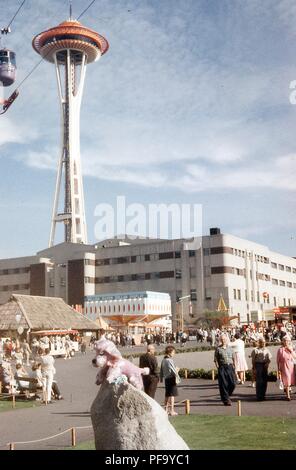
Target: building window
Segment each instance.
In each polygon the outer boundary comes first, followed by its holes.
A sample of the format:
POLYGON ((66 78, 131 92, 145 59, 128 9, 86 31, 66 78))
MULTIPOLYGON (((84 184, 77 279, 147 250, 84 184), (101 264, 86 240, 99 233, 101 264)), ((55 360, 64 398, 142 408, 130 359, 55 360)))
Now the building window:
POLYGON ((292 271, 291 267, 287 266, 286 265, 286 270, 287 272, 291 272, 292 271))
POLYGON ((284 271, 284 265, 280 264, 278 266, 280 270, 284 271))
POLYGON ((293 274, 296 274, 296 268, 293 268, 293 274))
POLYGON ((114 260, 114 264, 125 264, 129 263, 129 257, 118 257, 120 258, 115 258, 114 260))
POLYGON ((165 272, 160 272, 159 275, 160 278, 173 278, 174 276, 174 271, 163 271, 165 272))
POLYGON ((54 286, 54 279, 50 279, 50 284, 49 284, 52 289, 54 286))
POLYGON ((209 256, 210 254, 210 248, 204 248, 203 251, 203 255, 205 256, 209 256))
POLYGON ((257 291, 257 301, 259 304, 260 300, 260 293, 261 292, 257 291))
POLYGON ((237 294, 236 289, 233 289, 233 297, 236 301, 237 298, 237 294))
POLYGON ((195 253, 196 255, 195 251, 196 250, 189 250, 189 257, 195 257, 195 253))
POLYGON ((147 280, 151 279, 151 274, 149 273, 145 273, 145 280, 147 280))
POLYGON ((271 262, 271 266, 273 269, 277 269, 277 263, 271 262))
POLYGON ((65 287, 66 285, 65 278, 60 278, 60 285, 61 287, 65 287))
POLYGON ((291 282, 287 282, 287 287, 292 288, 292 283, 291 282))
POLYGON ((180 251, 176 251, 175 254, 175 258, 181 258, 181 252, 180 251))
POLYGON ((248 292, 249 291, 245 290, 245 300, 248 301, 249 300, 248 297, 248 292))
POLYGON ((191 301, 197 301, 197 294, 196 289, 191 289, 190 293, 191 299, 191 301))
POLYGON ((176 270, 175 275, 176 279, 181 279, 182 277, 182 271, 180 270, 176 270))
POLYGON ((238 288, 237 293, 238 300, 241 300, 241 290, 239 289, 238 288))
POLYGON ((137 259, 137 257, 135 256, 131 256, 131 263, 136 263, 137 259))
POLYGON ((145 257, 145 261, 150 261, 150 254, 146 254, 145 257))
POLYGON ((251 301, 254 302, 254 292, 252 289, 251 294, 251 301))
POLYGON ((159 260, 170 259, 174 258, 174 252, 165 252, 163 253, 159 253, 159 260))
POLYGON ((281 286, 285 286, 285 281, 281 280, 279 282, 280 287, 281 286))
POLYGON ((176 293, 176 302, 178 302, 180 298, 181 296, 182 298, 182 291, 181 290, 177 290, 176 293))
POLYGON ((278 280, 276 279, 272 279, 272 284, 274 285, 278 285, 278 280))
POLYGON ((286 307, 286 299, 284 297, 283 302, 284 307, 286 307))
POLYGON ((154 273, 150 273, 151 279, 159 279, 160 277, 160 273, 158 272, 152 272, 154 273))

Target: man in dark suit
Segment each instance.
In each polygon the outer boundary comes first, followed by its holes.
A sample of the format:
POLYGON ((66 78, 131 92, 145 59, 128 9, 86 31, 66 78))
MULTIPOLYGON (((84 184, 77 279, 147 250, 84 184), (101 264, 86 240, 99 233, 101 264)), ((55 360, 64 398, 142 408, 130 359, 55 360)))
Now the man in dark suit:
POLYGON ((144 390, 146 394, 153 398, 155 397, 156 390, 159 379, 159 371, 158 364, 157 360, 155 356, 155 348, 153 344, 149 344, 147 347, 147 353, 140 356, 139 364, 140 368, 149 367, 150 371, 149 375, 143 376, 143 380, 144 390))

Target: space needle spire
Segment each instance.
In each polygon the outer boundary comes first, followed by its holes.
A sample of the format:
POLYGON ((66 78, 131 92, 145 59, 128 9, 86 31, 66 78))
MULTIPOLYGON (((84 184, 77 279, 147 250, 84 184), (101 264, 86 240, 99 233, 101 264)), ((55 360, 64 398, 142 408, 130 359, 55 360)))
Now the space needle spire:
POLYGON ((85 213, 82 175, 80 157, 80 110, 87 64, 98 60, 102 55, 106 53, 109 47, 107 40, 95 31, 85 27, 79 22, 72 19, 72 10, 70 2, 70 19, 54 27, 39 34, 34 38, 32 43, 34 50, 46 60, 55 65, 61 113, 61 147, 56 182, 55 194, 52 214, 49 247, 53 246, 55 241, 56 227, 58 223, 64 223, 64 242, 87 244, 87 231, 85 213), (62 208, 59 208, 59 203, 62 198, 62 208))

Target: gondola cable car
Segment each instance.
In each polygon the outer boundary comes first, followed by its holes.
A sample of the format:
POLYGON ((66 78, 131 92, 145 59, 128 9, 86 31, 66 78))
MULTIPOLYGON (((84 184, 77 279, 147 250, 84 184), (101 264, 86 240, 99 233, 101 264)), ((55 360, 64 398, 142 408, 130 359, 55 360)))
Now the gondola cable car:
MULTIPOLYGON (((16 78, 16 56, 15 52, 1 45, 1 36, 7 35, 12 32, 10 26, 19 12, 23 6, 26 0, 23 0, 21 4, 12 18, 7 27, 1 28, 0 43, 0 84, 4 87, 9 87, 15 82, 16 78)), ((3 109, 0 114, 4 114, 6 112, 17 97, 19 93, 17 89, 16 89, 7 100, 0 100, 0 105, 2 105, 3 109)))

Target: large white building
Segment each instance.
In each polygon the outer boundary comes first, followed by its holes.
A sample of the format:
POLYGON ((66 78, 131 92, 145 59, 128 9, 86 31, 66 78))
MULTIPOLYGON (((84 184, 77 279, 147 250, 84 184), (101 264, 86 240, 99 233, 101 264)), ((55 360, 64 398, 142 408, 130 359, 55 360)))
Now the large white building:
POLYGON ((94 321, 102 317, 112 328, 134 329, 134 333, 144 333, 147 327, 157 330, 172 330, 171 311, 171 299, 168 293, 144 291, 138 292, 114 293, 89 296, 85 297, 84 312, 88 318, 94 321))
POLYGON ((234 236, 220 233, 220 229, 211 229, 210 234, 191 241, 185 240, 157 240, 153 239, 123 240, 112 239, 93 245, 63 243, 41 251, 35 256, 14 259, 0 260, 0 303, 5 303, 13 292, 48 296, 61 297, 71 305, 83 304, 86 296, 141 291, 163 292, 171 295, 173 320, 182 309, 185 322, 192 323, 207 312, 215 310, 222 295, 228 309, 229 316, 238 315, 242 323, 260 316, 263 311, 272 318, 272 310, 276 307, 296 307, 296 259, 272 251, 266 246, 234 236), (178 298, 187 297, 182 304, 178 302, 178 298))

